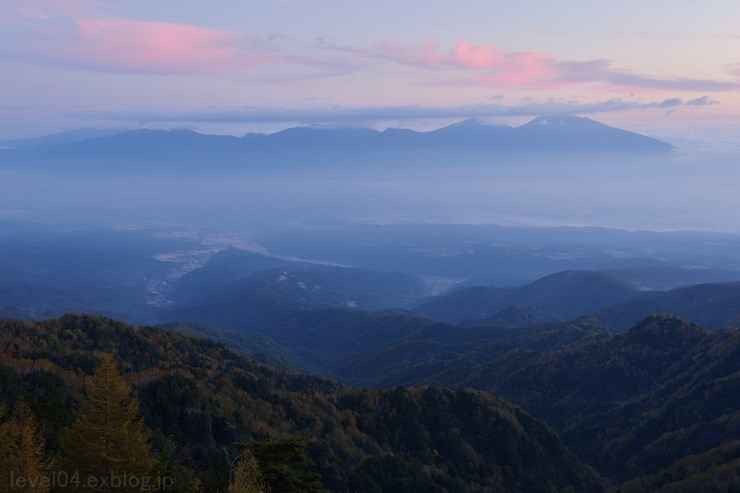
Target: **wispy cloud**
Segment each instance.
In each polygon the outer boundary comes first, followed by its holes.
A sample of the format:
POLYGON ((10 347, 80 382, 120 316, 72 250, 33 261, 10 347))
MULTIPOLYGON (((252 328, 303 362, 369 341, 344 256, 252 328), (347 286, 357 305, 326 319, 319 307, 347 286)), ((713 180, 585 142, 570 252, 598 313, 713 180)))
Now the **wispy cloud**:
POLYGON ((31 34, 32 43, 17 48, 9 47, 0 48, 0 53, 20 59, 83 70, 140 74, 212 74, 243 71, 267 65, 282 65, 293 66, 305 73, 286 76, 298 80, 333 76, 348 72, 353 63, 345 58, 285 53, 273 40, 185 24, 146 21, 121 17, 105 4, 94 0, 19 0, 17 4, 0 11, 0 21, 22 32, 31 34))
POLYGON ((398 83, 458 87, 511 88, 541 90, 574 86, 586 86, 619 91, 660 90, 702 92, 740 91, 740 67, 728 66, 726 80, 682 76, 664 77, 642 74, 616 67, 608 60, 565 60, 545 51, 503 51, 494 45, 462 39, 443 49, 433 39, 414 45, 395 40, 386 40, 366 48, 323 42, 311 47, 299 46, 285 47, 270 39, 185 24, 140 20, 121 17, 114 6, 101 0, 16 0, 0 4, 0 21, 32 33, 33 42, 20 48, 0 47, 0 55, 85 70, 142 74, 192 74, 249 73, 255 82, 288 83, 349 74, 380 72, 390 64, 398 64, 419 69, 419 73, 394 74, 398 83), (257 72, 257 67, 280 66, 279 70, 257 72))
POLYGON ((0 57, 28 63, 37 63, 66 68, 98 72, 152 75, 196 75, 247 72, 258 82, 298 82, 318 78, 332 77, 353 71, 357 68, 349 58, 320 54, 292 53, 280 46, 280 39, 264 38, 181 23, 156 22, 119 16, 120 7, 105 0, 0 0, 0 28, 8 31, 6 38, 16 37, 20 42, 0 45, 0 57), (292 68, 280 71, 278 76, 252 70, 260 67, 277 65, 292 68))
MULTIPOLYGON (((589 75, 594 82, 601 82, 624 87, 629 87, 645 89, 666 90, 697 91, 697 92, 708 91, 716 92, 725 91, 732 91, 740 89, 740 81, 736 80, 728 81, 721 81, 709 79, 700 79, 684 77, 666 78, 653 77, 640 75, 625 71, 618 71, 607 67, 601 70, 596 70, 589 75)), ((564 77, 567 80, 569 74, 565 73, 564 77)))
POLYGON ((480 118, 507 117, 566 114, 593 114, 623 111, 676 109, 685 106, 696 106, 715 103, 707 96, 691 100, 675 98, 658 101, 645 102, 615 99, 589 103, 557 100, 530 101, 519 104, 481 104, 452 107, 397 106, 377 107, 339 107, 271 108, 251 107, 215 109, 187 112, 172 112, 94 113, 96 117, 133 122, 143 125, 155 123, 180 122, 221 123, 269 123, 353 125, 370 125, 374 123, 392 121, 446 120, 480 118))
POLYGON ((688 106, 706 106, 715 105, 719 104, 719 102, 710 98, 708 95, 706 95, 701 97, 687 101, 686 104, 688 106))
POLYGON ((632 32, 625 32, 621 34, 626 37, 638 36, 647 39, 671 39, 692 41, 699 39, 740 40, 740 31, 710 32, 681 33, 677 32, 651 32, 641 31, 636 34, 632 32))
POLYGON ((173 74, 221 72, 279 62, 279 56, 260 50, 260 40, 225 32, 186 25, 155 22, 148 22, 117 18, 104 19, 81 19, 73 29, 65 34, 67 44, 53 54, 57 61, 86 68, 104 70, 139 73, 173 74))
MULTIPOLYGON (((551 56, 542 52, 507 52, 499 50, 492 46, 483 44, 476 45, 467 40, 461 40, 447 53, 441 53, 436 42, 429 40, 417 47, 408 45, 396 40, 384 40, 372 48, 363 49, 324 42, 319 43, 319 48, 343 53, 356 58, 381 60, 423 68, 429 70, 444 69, 487 74, 487 83, 499 82, 503 85, 524 84, 534 83, 546 79, 554 74, 554 62, 551 56)), ((466 79, 471 82, 475 79, 466 79)))
POLYGON ((2 52, 8 56, 73 68, 113 72, 161 74, 204 73, 231 71, 276 62, 280 57, 269 51, 264 40, 222 31, 183 24, 137 20, 116 16, 112 7, 100 1, 90 0, 18 0, 0 10, 0 21, 33 41, 14 48, 5 46, 2 52))
MULTIPOLYGON (((596 60, 578 61, 558 60, 552 55, 541 51, 510 52, 499 50, 491 44, 473 44, 467 40, 461 40, 445 53, 439 51, 437 42, 427 41, 417 48, 394 40, 387 40, 368 50, 324 43, 319 46, 324 49, 344 52, 352 56, 416 66, 431 70, 445 71, 448 76, 445 80, 427 79, 422 83, 430 85, 467 86, 521 86, 537 88, 547 88, 587 84, 636 89, 700 91, 728 91, 740 89, 740 80, 718 80, 684 77, 659 77, 639 74, 623 69, 614 68, 609 60, 596 60), (450 74, 450 70, 456 70, 457 74, 450 74)), ((736 76, 737 69, 731 66, 729 72, 736 76)))

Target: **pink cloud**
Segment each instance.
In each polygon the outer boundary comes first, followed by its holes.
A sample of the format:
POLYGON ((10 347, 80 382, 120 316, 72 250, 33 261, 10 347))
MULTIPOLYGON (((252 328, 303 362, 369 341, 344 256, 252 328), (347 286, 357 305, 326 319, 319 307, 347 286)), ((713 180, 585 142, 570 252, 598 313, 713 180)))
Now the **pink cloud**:
POLYGON ((497 51, 491 45, 471 45, 466 39, 458 43, 454 49, 450 58, 451 62, 462 67, 477 68, 500 68, 505 62, 505 54, 497 51))
POLYGON ((462 40, 446 55, 440 55, 435 42, 427 41, 419 48, 413 48, 397 41, 385 41, 369 52, 354 51, 354 53, 400 63, 417 65, 429 69, 444 68, 478 72, 486 75, 475 75, 467 82, 482 81, 488 84, 511 85, 540 83, 558 74, 556 63, 550 55, 542 52, 509 52, 501 51, 490 45, 475 45, 466 40, 462 40))
POLYGON ((185 24, 146 21, 117 17, 110 10, 110 5, 100 0, 18 0, 6 8, 0 6, 0 22, 5 21, 22 36, 31 41, 18 47, 0 47, 0 55, 85 70, 139 74, 210 74, 240 71, 276 64, 314 69, 282 74, 289 79, 312 79, 342 75, 355 70, 355 65, 345 59, 310 56, 304 53, 291 54, 277 48, 274 41, 185 24))
POLYGON ((78 21, 75 29, 68 34, 67 44, 54 54, 64 62, 88 68, 125 72, 170 74, 185 73, 207 73, 220 72, 275 62, 278 58, 259 49, 257 40, 220 31, 186 25, 156 22, 149 22, 117 18, 83 19, 78 21))
POLYGON ((133 20, 112 15, 110 4, 101 0, 15 0, 7 5, 0 6, 0 22, 6 21, 8 29, 15 29, 19 37, 25 37, 29 42, 14 48, 0 47, 0 51, 11 56, 77 68, 117 72, 162 74, 211 73, 236 70, 277 62, 281 58, 269 49, 261 40, 228 32, 182 24, 133 20))
MULTIPOLYGON (((589 84, 615 91, 627 89, 648 91, 661 90, 716 91, 731 91, 740 89, 740 80, 717 80, 682 77, 654 77, 613 68, 608 60, 560 61, 548 53, 535 51, 521 52, 509 52, 498 50, 492 45, 475 45, 466 40, 460 40, 447 55, 439 55, 436 43, 428 41, 420 48, 409 47, 399 41, 386 41, 370 50, 365 50, 326 45, 322 48, 350 53, 357 57, 373 58, 398 63, 418 66, 453 77, 446 80, 426 80, 420 83, 425 85, 459 87, 464 86, 517 86, 542 89, 549 89, 584 84, 589 84)), ((734 65, 727 69, 732 76, 740 73, 734 65)))
POLYGON ((541 87, 546 86, 552 88, 563 84, 555 79, 558 73, 557 66, 549 55, 538 52, 523 52, 519 53, 510 53, 506 55, 501 65, 497 71, 484 78, 490 82, 502 85, 537 85, 541 87))

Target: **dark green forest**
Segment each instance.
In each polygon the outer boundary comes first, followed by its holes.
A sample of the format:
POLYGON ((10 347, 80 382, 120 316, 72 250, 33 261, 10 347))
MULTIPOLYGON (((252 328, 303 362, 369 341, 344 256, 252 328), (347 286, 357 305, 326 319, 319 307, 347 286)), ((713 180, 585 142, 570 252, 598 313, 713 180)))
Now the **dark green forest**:
MULTIPOLYGON (((737 492, 740 484, 740 335, 736 328, 711 332, 672 316, 651 316, 626 333, 613 333, 586 319, 568 324, 551 324, 517 334, 515 346, 500 328, 497 356, 474 368, 452 364, 422 386, 379 389, 356 388, 329 379, 270 366, 212 341, 154 327, 134 327, 103 317, 70 315, 40 322, 3 321, 0 327, 0 394, 5 431, 16 419, 18 403, 26 403, 34 426, 38 463, 52 471, 92 461, 80 458, 80 420, 91 413, 96 378, 107 361, 122 377, 121 406, 127 410, 128 450, 140 450, 138 466, 170 479, 172 491, 199 492, 237 491, 233 478, 256 477, 271 491, 403 492, 674 491, 737 492)), ((429 324, 423 328, 427 337, 443 338, 445 325, 429 324)), ((5 473, 15 452, 2 450, 5 473)), ((465 336, 448 334, 448 343, 465 336)))
POLYGON ((91 387, 103 362, 110 358, 131 390, 131 399, 138 403, 142 429, 150 448, 140 459, 159 475, 172 478, 174 491, 226 491, 236 457, 250 451, 272 492, 304 491, 431 492, 440 491, 608 491, 608 483, 569 453, 552 429, 514 405, 484 392, 427 387, 411 389, 359 390, 327 379, 284 371, 259 363, 209 340, 192 338, 162 329, 133 327, 105 318, 72 315, 37 323, 4 321, 0 330, 0 390, 7 420, 12 420, 10 410, 19 399, 25 399, 33 413, 43 449, 43 459, 59 467, 76 462, 79 449, 68 445, 93 399, 91 387), (286 481, 281 471, 289 471, 297 482, 286 481))

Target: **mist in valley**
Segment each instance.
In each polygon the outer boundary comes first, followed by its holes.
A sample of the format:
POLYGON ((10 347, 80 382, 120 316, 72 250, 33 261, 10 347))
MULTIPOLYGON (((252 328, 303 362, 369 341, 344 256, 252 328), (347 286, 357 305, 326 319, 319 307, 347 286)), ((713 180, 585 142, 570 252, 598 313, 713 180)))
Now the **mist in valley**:
MULTIPOLYGON (((578 124, 612 135, 618 131, 587 120, 568 117, 561 126, 579 149, 545 149, 547 140, 525 140, 516 152, 488 148, 494 127, 467 124, 443 128, 455 138, 421 133, 408 135, 432 140, 422 146, 384 141, 389 135, 358 130, 290 131, 265 137, 261 148, 243 140, 184 132, 130 132, 64 143, 48 142, 1 152, 0 206, 6 259, 5 285, 11 293, 13 281, 27 287, 4 300, 4 306, 33 317, 88 309, 134 322, 158 323, 184 319, 222 323, 201 314, 213 312, 216 300, 244 296, 258 285, 280 287, 278 298, 318 308, 336 306, 364 309, 395 308, 411 309, 424 298, 468 286, 520 287, 548 275, 570 270, 617 270, 638 289, 667 290, 690 283, 740 280, 740 238, 735 214, 740 202, 735 190, 740 174, 731 155, 662 147, 658 151, 619 147, 596 151, 585 145, 578 124), (218 277, 235 268, 252 288, 207 283, 183 298, 180 281, 195 271, 214 268, 224 262, 218 277), (296 269, 298 292, 284 292, 283 272, 253 279, 260 269, 238 265, 296 269), (393 280, 367 277, 369 272, 405 275, 398 300, 377 297, 393 280), (63 279, 75 287, 73 296, 53 287, 63 279), (270 138, 292 141, 289 147, 273 147, 270 138), (341 285, 348 293, 318 295, 341 285), (229 257, 233 248, 255 257, 229 257), (208 308, 179 312, 192 304, 208 308), (316 286, 317 294, 305 292, 309 285, 316 286)), ((248 313, 235 316, 253 329, 248 313)), ((658 142, 629 134, 638 144, 658 142)))
POLYGON ((206 158, 184 165, 154 156, 135 157, 128 161, 101 155, 93 167, 61 162, 35 170, 32 162, 0 167, 0 205, 4 219, 79 223, 111 227, 138 225, 213 228, 235 231, 289 227, 314 227, 338 222, 383 224, 412 223, 499 224, 517 226, 597 226, 633 230, 701 230, 733 232, 739 229, 735 213, 740 204, 736 189, 740 176, 736 156, 688 155, 678 149, 666 155, 651 156, 602 154, 488 155, 477 152, 448 152, 421 155, 407 152, 329 156, 313 153, 270 162, 248 158, 224 171, 217 159, 206 158))

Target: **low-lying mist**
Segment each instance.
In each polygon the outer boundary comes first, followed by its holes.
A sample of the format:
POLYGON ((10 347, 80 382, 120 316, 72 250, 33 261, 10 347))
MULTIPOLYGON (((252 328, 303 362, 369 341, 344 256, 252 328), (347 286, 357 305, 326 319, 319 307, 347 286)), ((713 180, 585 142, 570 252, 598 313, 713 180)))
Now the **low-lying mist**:
POLYGON ((500 156, 456 152, 437 155, 396 154, 360 155, 355 159, 306 156, 303 162, 250 162, 224 173, 217 162, 202 161, 200 168, 179 171, 178 163, 155 160, 136 163, 135 172, 127 169, 125 162, 100 159, 98 168, 84 170, 62 163, 55 170, 0 166, 0 214, 1 218, 75 223, 104 226, 141 225, 170 225, 229 229, 311 227, 339 222, 396 223, 488 223, 514 225, 589 225, 638 230, 740 230, 735 212, 740 206, 740 197, 736 192, 740 177, 737 160, 727 157, 696 158, 675 153, 663 156, 557 154, 500 156))

